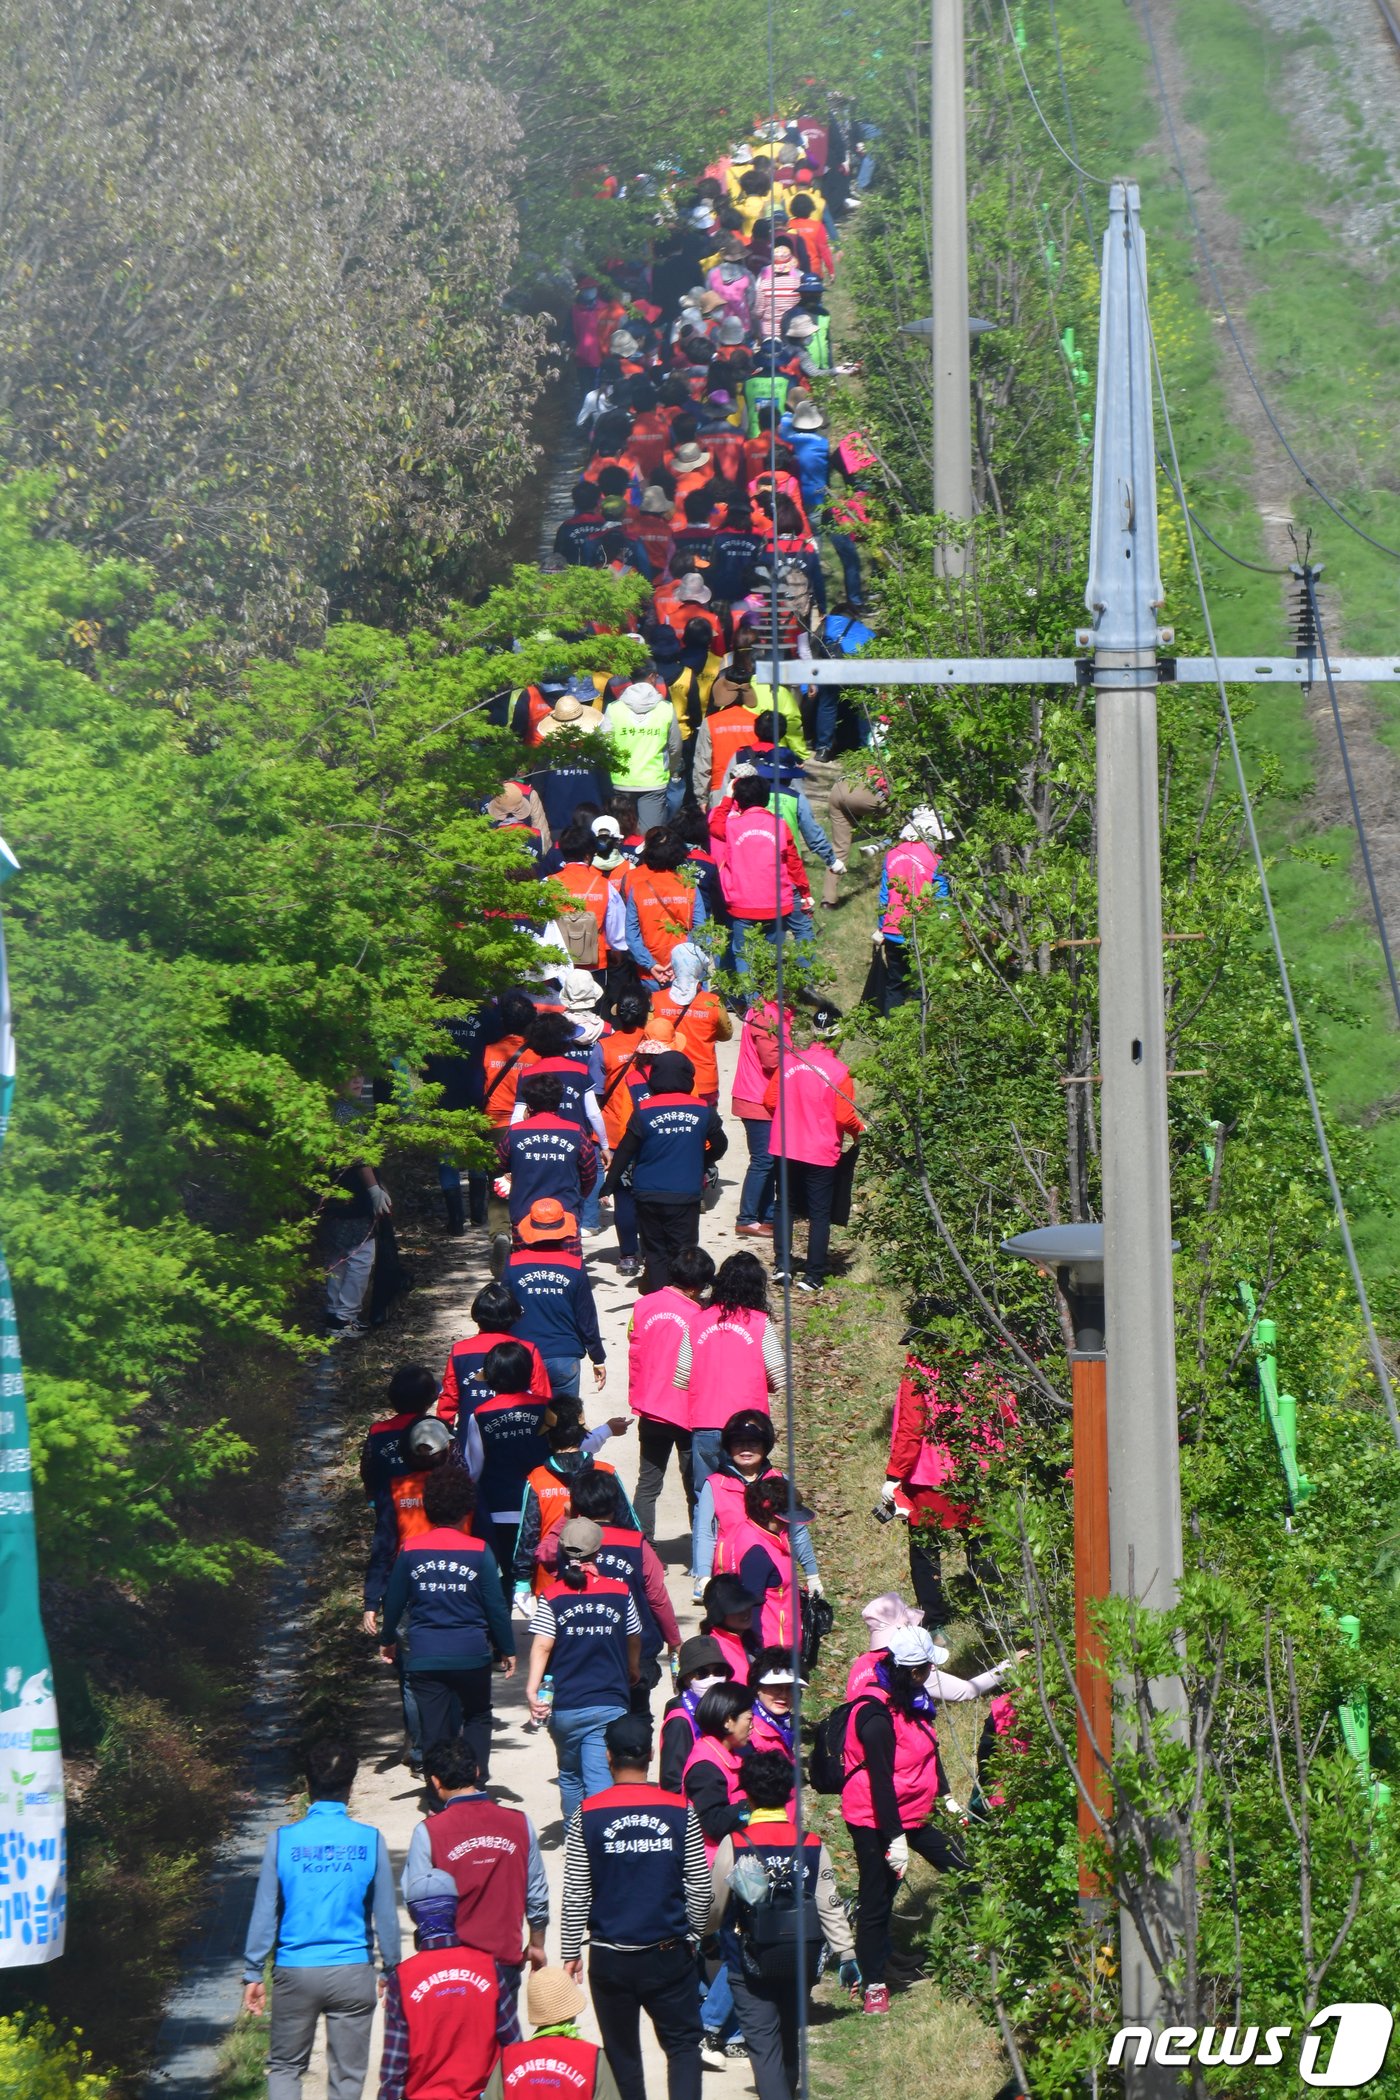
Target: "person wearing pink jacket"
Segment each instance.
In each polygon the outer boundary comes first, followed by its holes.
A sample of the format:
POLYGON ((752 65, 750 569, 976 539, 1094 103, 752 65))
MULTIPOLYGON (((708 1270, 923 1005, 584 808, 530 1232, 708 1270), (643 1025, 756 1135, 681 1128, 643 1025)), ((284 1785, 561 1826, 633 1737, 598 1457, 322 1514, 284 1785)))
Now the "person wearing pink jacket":
POLYGON ((779 1037, 790 1042, 790 1014, 785 1014, 781 1031, 778 1024, 778 1008, 772 1000, 751 1005, 742 1026, 730 1111, 744 1126, 749 1160, 740 1189, 737 1236, 772 1238, 775 1197, 775 1173, 770 1146, 772 1116, 765 1102, 766 1088, 777 1068, 779 1037))
POLYGON ((722 804, 710 814, 711 831, 724 842, 720 867, 723 895, 732 921, 733 968, 741 978, 748 976, 747 947, 753 931, 761 927, 770 944, 777 944, 779 926, 792 933, 794 906, 800 900, 804 912, 810 914, 812 904, 803 863, 787 822, 769 807, 772 787, 753 772, 736 768, 732 776, 732 804, 722 804))
MULTIPOLYGON (((816 1042, 809 1019, 795 1013, 791 1026, 791 1048, 785 1048, 764 1098, 774 1117, 770 1142, 773 1158, 801 1168, 809 1223, 806 1261, 798 1287, 809 1292, 821 1292, 827 1273, 833 1200, 844 1135, 857 1140, 866 1127, 854 1106, 851 1072, 831 1050, 816 1042)), ((783 1281, 792 1273, 792 1201, 783 1201, 783 1177, 780 1172, 775 1239, 775 1275, 783 1281)))
POLYGON ((715 1262, 699 1247, 683 1250, 673 1259, 669 1284, 635 1300, 629 1326, 629 1407, 638 1418, 639 1466, 634 1508, 640 1528, 649 1541, 654 1538, 656 1504, 673 1449, 692 1516, 695 1497, 691 1467, 691 1435, 688 1394, 674 1384, 678 1357, 702 1311, 701 1300, 715 1278, 715 1262))

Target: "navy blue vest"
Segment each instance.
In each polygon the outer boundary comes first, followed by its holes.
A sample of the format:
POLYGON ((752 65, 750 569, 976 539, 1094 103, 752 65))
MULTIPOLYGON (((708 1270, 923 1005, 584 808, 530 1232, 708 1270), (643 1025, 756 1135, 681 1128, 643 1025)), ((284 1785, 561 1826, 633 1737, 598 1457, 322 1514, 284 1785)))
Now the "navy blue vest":
POLYGON ((485 1463, 477 1485, 478 1511, 485 1517, 508 1512, 518 1517, 522 1509, 528 1475, 547 1458, 549 1448, 543 1422, 549 1403, 528 1394, 492 1395, 478 1405, 473 1416, 482 1442, 485 1463))
POLYGON ((633 1116, 633 1126, 640 1125, 641 1146, 632 1168, 633 1194, 643 1199, 653 1193, 692 1193, 697 1200, 701 1193, 706 1165, 705 1142, 710 1123, 711 1109, 691 1095, 661 1094, 647 1096, 633 1116))
POLYGON ((513 1224, 525 1217, 536 1200, 554 1197, 577 1219, 582 1197, 580 1164, 585 1135, 580 1125, 561 1116, 541 1115, 527 1118, 509 1129, 505 1157, 505 1171, 510 1175, 509 1214, 513 1224))
POLYGON ((642 1651, 644 1656, 653 1656, 661 1645, 661 1636, 645 1593, 645 1581, 642 1562, 642 1533, 622 1527, 604 1526, 603 1543, 595 1557, 598 1573, 626 1583, 635 1601, 642 1624, 642 1651))
POLYGON ((579 1052, 566 1052, 557 1057, 542 1058, 522 1068, 521 1077, 542 1076, 556 1077, 561 1081, 564 1091, 558 1113, 559 1117, 578 1126, 581 1130, 588 1126, 583 1099, 590 1087, 589 1056, 587 1048, 581 1048, 579 1052))
POLYGON ((585 1590, 577 1591, 558 1581, 541 1593, 555 1615, 556 1633, 549 1666, 554 1679, 555 1711, 614 1705, 626 1709, 630 1694, 626 1625, 631 1594, 625 1582, 589 1575, 585 1590))
POLYGON ((685 1896, 685 1842, 689 1808, 685 1799, 651 1784, 615 1786, 585 1799, 581 1809, 582 1832, 589 1859, 592 1890, 588 1927, 592 1939, 634 1946, 653 1946, 668 1940, 684 1940, 689 1929, 685 1896))

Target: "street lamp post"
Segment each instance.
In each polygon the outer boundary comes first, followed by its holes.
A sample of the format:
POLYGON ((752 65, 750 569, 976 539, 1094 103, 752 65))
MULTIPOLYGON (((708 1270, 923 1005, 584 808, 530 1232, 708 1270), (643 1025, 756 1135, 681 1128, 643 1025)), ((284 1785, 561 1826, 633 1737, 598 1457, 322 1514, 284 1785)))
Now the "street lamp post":
POLYGON ((1079 1700, 1077 1764, 1079 1773, 1080 1901, 1087 1907, 1101 1907, 1098 1877, 1090 1864, 1088 1846, 1099 1832, 1094 1810, 1107 1822, 1111 1810, 1105 1765, 1112 1751, 1112 1691, 1100 1638, 1092 1622, 1093 1609, 1110 1591, 1110 1537, 1103 1233, 1102 1224, 1085 1223, 1026 1232, 1002 1243, 1002 1252, 1031 1261, 1054 1278, 1069 1308, 1075 1342, 1069 1354, 1073 1408, 1073 1494, 1075 1590, 1075 1668, 1079 1700))

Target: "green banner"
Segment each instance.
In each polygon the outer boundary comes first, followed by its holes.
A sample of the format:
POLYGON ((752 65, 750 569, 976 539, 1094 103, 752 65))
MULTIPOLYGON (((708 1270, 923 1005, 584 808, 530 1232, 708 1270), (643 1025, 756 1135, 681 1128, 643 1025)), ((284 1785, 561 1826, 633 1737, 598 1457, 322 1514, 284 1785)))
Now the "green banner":
MULTIPOLYGON (((50 1662, 40 1612, 29 1431, 15 1309, 9 1273, 0 1254, 0 1967, 28 1966, 52 1960, 62 1953, 66 1918, 65 1798, 57 1713, 50 1662)), ((0 1144, 8 1127, 16 1076, 8 972, 0 929, 0 1144)), ((13 855, 0 839, 0 887, 17 871, 13 855)))

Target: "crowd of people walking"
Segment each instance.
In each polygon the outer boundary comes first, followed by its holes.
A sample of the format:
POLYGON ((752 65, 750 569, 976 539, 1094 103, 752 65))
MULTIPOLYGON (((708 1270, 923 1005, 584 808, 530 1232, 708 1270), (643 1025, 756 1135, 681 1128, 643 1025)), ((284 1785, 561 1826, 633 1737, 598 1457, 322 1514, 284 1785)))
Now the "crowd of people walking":
MULTIPOLYGON (((807 981, 817 910, 804 853, 823 866, 822 908, 835 905, 860 823, 884 826, 876 938, 885 1010, 907 996, 910 917, 948 897, 941 821, 927 806, 899 814, 879 765, 878 724, 848 716, 832 690, 774 684, 762 654, 775 621, 786 658, 808 659, 861 645, 861 443, 834 443, 811 383, 835 369, 825 292, 835 272, 855 148, 836 115, 765 124, 704 172, 643 265, 580 281, 571 318, 586 456, 553 561, 638 572, 653 588, 636 628, 651 653, 646 671, 621 679, 562 672, 500 697, 495 717, 519 739, 520 765, 483 812, 521 845, 522 917, 542 945, 537 975, 456 1022, 423 1076, 490 1126, 494 1164, 439 1170, 449 1231, 480 1230, 489 1273, 442 1371, 400 1367, 365 1439, 360 1472, 373 1523, 361 1608, 401 1687, 406 1758, 426 1797, 399 1879, 416 1946, 405 1956, 385 1839, 349 1814, 357 1760, 346 1744, 318 1742, 306 1756, 307 1813, 269 1841, 247 1941, 246 2005, 262 2013, 272 1959, 269 2100, 295 2100, 323 2017, 333 2100, 363 2092, 377 1993, 385 2003, 379 2100, 460 2100, 573 2092, 645 2100, 641 2015, 666 2055, 669 2100, 698 2100, 704 2070, 747 2058, 760 2100, 792 2100, 801 2009, 825 1961, 867 2016, 888 2012, 893 1901, 914 1852, 952 1878, 969 1871, 939 1749, 938 1705, 1000 1695, 1008 1729, 1007 1662, 973 1680, 950 1675, 940 1540, 956 1533, 974 1577, 996 1579, 941 1422, 938 1368, 910 1353, 881 1507, 908 1518, 914 1605, 887 1594, 864 1607, 870 1639, 804 1773, 839 1802, 857 1874, 849 1904, 808 1806, 796 1711, 829 1617, 819 1566, 820 1520, 774 1462, 791 1376, 774 1292, 823 1292, 863 1130, 851 1074, 829 1039, 834 1013, 807 981), (521 1672, 535 1758, 553 1753, 562 1819, 538 1831, 492 1763, 493 1692, 521 1672), (655 1545, 658 1504, 673 1462, 690 1521, 681 1578, 700 1629, 686 1637, 655 1545), (609 1360, 589 1267, 611 1232, 619 1278, 635 1288, 625 1366, 609 1360), (737 1252, 708 1252, 706 1215, 739 1132, 737 1252), (845 739, 855 755, 819 823, 805 767, 845 739), (636 1428, 639 1466, 629 1495, 609 1453, 636 1428), (562 1847, 562 1895, 554 1918, 545 1857, 562 1847), (829 611, 823 542, 840 568, 844 597, 829 611), (580 2036, 587 1942, 587 1989, 602 2046, 580 2036)), ((352 1167, 327 1237, 328 1319, 341 1336, 362 1333, 393 1200, 371 1166, 352 1167)), ((993 1382, 986 1391, 991 1456, 1016 1436, 1015 1407, 993 1382)))

